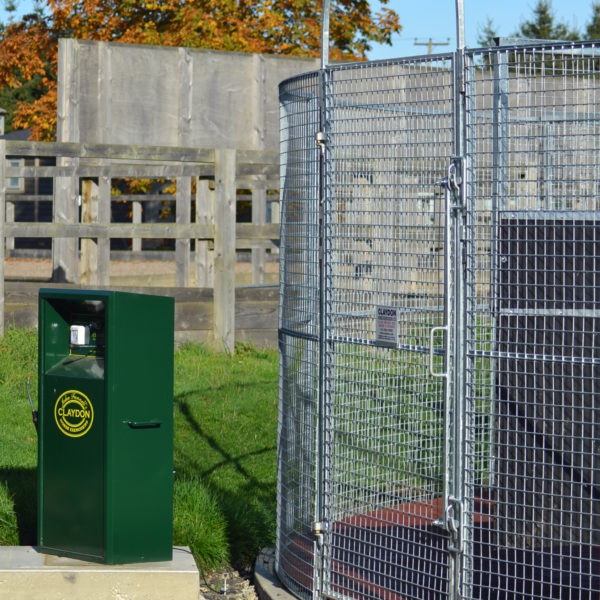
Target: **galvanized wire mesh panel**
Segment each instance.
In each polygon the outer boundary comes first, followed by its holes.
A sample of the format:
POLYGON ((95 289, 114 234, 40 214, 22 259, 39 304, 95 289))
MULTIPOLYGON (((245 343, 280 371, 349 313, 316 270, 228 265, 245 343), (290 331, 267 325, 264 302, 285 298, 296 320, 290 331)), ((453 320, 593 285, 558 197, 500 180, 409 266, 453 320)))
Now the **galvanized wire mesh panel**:
POLYGON ((600 594, 600 399, 597 383, 600 379, 600 236, 599 203, 600 159, 600 53, 590 45, 507 48, 471 54, 468 63, 468 188, 466 248, 467 306, 466 337, 466 475, 465 598, 593 598, 600 594))
MULTIPOLYGON (((445 173, 453 145, 453 89, 452 58, 398 61, 330 68, 326 81, 326 109, 325 316, 325 444, 324 487, 326 520, 330 525, 323 557, 324 594, 342 598, 381 598, 382 589, 406 599, 445 595, 447 571, 446 537, 431 526, 442 484, 444 384, 430 374, 430 328, 441 325, 444 317, 444 202, 439 182, 445 173)), ((443 371, 443 356, 436 357, 436 368, 443 371)))
POLYGON ((600 160, 600 53, 593 45, 515 47, 466 52, 464 78, 466 82, 465 153, 451 164, 467 163, 466 186, 444 199, 440 185, 458 140, 453 112, 464 96, 455 88, 452 55, 333 67, 318 75, 291 80, 282 86, 282 248, 280 338, 281 349, 278 526, 278 570, 287 585, 301 597, 396 599, 423 598, 594 598, 600 594, 600 397, 600 160), (443 324, 450 332, 444 344, 431 331, 443 324), (315 141, 318 130, 327 143, 322 160, 315 141), (452 508, 440 521, 445 503, 452 508))
POLYGON ((288 587, 301 597, 312 597, 314 568, 312 525, 315 519, 315 483, 317 423, 317 404, 319 353, 319 298, 320 290, 318 264, 319 242, 319 154, 314 140, 320 121, 320 87, 318 74, 311 74, 283 83, 280 88, 281 118, 281 180, 282 184, 281 213, 280 290, 280 390, 278 460, 278 509, 277 562, 278 574, 288 587))

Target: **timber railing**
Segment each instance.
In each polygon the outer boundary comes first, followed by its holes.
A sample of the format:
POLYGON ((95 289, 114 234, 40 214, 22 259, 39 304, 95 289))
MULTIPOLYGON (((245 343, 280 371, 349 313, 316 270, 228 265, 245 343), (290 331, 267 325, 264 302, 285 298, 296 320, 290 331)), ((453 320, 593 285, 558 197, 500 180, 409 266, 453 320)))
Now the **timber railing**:
POLYGON ((52 238, 52 280, 106 288, 110 281, 110 239, 115 238, 132 238, 134 250, 141 248, 141 239, 175 239, 176 284, 178 288, 189 287, 192 255, 190 240, 194 240, 195 279, 198 287, 213 287, 213 343, 218 348, 232 352, 235 333, 235 272, 236 250, 251 248, 254 283, 260 283, 264 273, 265 250, 276 245, 279 238, 279 223, 266 223, 267 189, 278 188, 278 154, 273 152, 224 149, 204 149, 177 147, 154 147, 74 143, 49 143, 0 140, 0 336, 4 331, 4 303, 5 291, 4 264, 6 241, 16 238, 52 238), (111 223, 111 180, 126 178, 146 178, 176 180, 175 222, 140 223, 140 202, 157 196, 133 196, 133 223, 111 223), (7 203, 14 203, 19 197, 6 194, 6 178, 41 178, 53 178, 53 222, 9 222, 5 219, 7 203), (239 189, 251 190, 253 223, 236 223, 236 196, 239 189), (56 166, 8 166, 6 156, 27 158, 56 157, 56 166), (192 223, 192 201, 195 202, 195 217, 192 223), (195 191, 192 199, 192 179, 195 179, 195 191))

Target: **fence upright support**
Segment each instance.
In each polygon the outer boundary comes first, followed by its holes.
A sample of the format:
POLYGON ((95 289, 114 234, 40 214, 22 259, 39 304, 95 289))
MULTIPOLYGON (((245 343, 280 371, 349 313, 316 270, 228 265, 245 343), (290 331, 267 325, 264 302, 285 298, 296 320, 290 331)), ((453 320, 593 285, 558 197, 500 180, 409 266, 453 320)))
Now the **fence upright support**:
POLYGON ((0 138, 0 337, 4 337, 4 299, 5 295, 4 280, 5 239, 5 232, 4 228, 6 204, 6 179, 5 174, 6 152, 6 141, 0 138))
MULTIPOLYGON (((176 224, 189 225, 191 221, 191 181, 190 177, 178 177, 176 180, 176 224)), ((175 243, 176 251, 176 285, 179 287, 189 287, 190 279, 190 239, 177 239, 175 243)))
MULTIPOLYGON (((59 82, 57 104, 57 138, 59 142, 75 142, 80 140, 78 123, 79 113, 79 104, 77 100, 78 88, 78 74, 77 63, 79 50, 73 40, 60 40, 61 52, 59 52, 58 77, 59 82)), ((53 223, 65 225, 73 225, 79 222, 78 198, 79 194, 79 177, 74 174, 68 176, 56 177, 54 182, 53 223)), ((52 279, 56 282, 78 283, 78 238, 55 236, 52 241, 52 279)), ((78 167, 79 158, 68 157, 57 154, 57 167, 78 167)))
MULTIPOLYGON (((252 223, 255 225, 262 225, 266 224, 266 185, 263 177, 259 177, 252 187, 252 223)), ((252 283, 255 285, 261 285, 265 283, 266 260, 266 251, 264 247, 252 248, 252 283)))
MULTIPOLYGON (((97 286, 99 282, 98 273, 98 259, 97 240, 90 238, 81 238, 81 250, 80 283, 87 285, 97 286)), ((84 179, 82 182, 82 197, 81 222, 86 224, 98 223, 98 206, 99 202, 98 193, 98 185, 91 179, 84 179)))
MULTIPOLYGON (((195 239, 195 248, 196 287, 214 287, 214 276, 213 253, 209 248, 209 242, 206 240, 195 239)), ((197 178, 196 183, 196 207, 195 220, 197 224, 210 225, 214 225, 214 191, 210 190, 208 180, 197 178)))
MULTIPOLYGON (((69 238, 55 237, 52 242, 52 257, 53 281, 62 282, 77 283, 78 277, 78 238, 69 238)), ((56 177, 54 187, 53 222, 61 224, 76 224, 78 220, 78 179, 74 177, 56 177)), ((71 166, 74 159, 68 158, 59 158, 56 166, 71 166)))
MULTIPOLYGON (((102 176, 98 178, 98 207, 97 222, 102 225, 109 226, 111 219, 111 178, 102 176)), ((106 287, 110 285, 110 237, 97 238, 97 265, 98 285, 106 287)))
MULTIPOLYGON (((11 201, 9 197, 5 193, 5 223, 15 223, 15 203, 11 201)), ((10 253, 15 247, 15 238, 7 236, 5 239, 5 247, 6 253, 10 255, 10 253)))
POLYGON ((235 258, 236 236, 236 151, 231 149, 215 150, 215 178, 214 237, 214 267, 215 271, 214 294, 214 307, 213 344, 216 349, 224 352, 233 353, 235 340, 235 258))
MULTIPOLYGON (((132 203, 132 224, 142 224, 142 206, 141 202, 134 200, 132 203)), ((132 238, 132 252, 140 252, 142 249, 142 238, 132 238)))

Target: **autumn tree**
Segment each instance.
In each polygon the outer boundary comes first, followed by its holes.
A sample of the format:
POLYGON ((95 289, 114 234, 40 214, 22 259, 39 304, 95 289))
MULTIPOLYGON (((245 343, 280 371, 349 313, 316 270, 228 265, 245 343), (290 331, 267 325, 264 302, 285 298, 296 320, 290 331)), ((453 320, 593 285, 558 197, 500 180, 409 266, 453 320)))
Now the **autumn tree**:
MULTIPOLYGON (((103 41, 135 43, 308 56, 318 56, 320 49, 321 0, 153 0, 142 2, 135 0, 48 0, 37 3, 43 8, 17 22, 9 23, 0 34, 0 95, 6 89, 16 92, 35 82, 34 93, 15 103, 13 127, 31 128, 33 139, 52 139, 55 133, 56 111, 57 41, 62 37, 103 41)), ((384 6, 377 15, 372 12, 368 0, 333 0, 331 4, 330 35, 332 59, 363 59, 373 42, 390 44, 392 35, 401 29, 397 13, 384 6)))

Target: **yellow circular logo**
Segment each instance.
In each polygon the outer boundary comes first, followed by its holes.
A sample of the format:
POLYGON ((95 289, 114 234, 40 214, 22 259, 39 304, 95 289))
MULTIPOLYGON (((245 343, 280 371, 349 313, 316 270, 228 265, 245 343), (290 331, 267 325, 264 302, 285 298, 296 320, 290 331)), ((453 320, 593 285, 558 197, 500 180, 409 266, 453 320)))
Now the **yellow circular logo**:
POLYGON ((94 415, 92 404, 87 396, 81 392, 76 390, 69 390, 60 395, 55 404, 54 415, 57 426, 62 433, 70 437, 80 437, 86 434, 92 427, 94 415))

